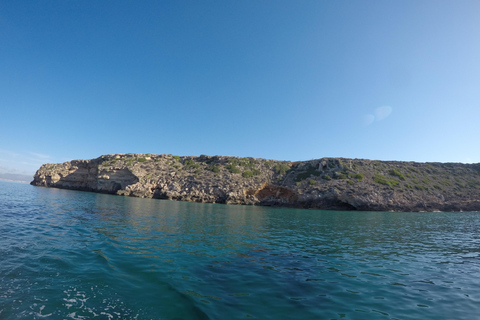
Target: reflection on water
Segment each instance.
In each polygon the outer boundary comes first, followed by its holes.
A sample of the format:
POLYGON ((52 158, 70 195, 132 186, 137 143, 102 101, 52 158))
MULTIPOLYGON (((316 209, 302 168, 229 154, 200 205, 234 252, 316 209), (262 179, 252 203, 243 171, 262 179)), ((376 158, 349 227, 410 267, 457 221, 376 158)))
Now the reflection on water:
MULTIPOLYGON (((98 194, 95 198, 95 203, 91 210, 96 219, 95 231, 114 241, 129 254, 137 254, 149 256, 158 254, 158 251, 178 251, 190 253, 200 256, 214 256, 230 250, 247 248, 258 245, 253 239, 263 230, 264 217, 263 208, 239 206, 232 210, 227 210, 229 206, 221 205, 186 203, 171 201, 162 201, 150 199, 121 198, 98 194)), ((84 214, 79 219, 85 219, 84 214)))
POLYGON ((479 273, 480 269, 480 213, 420 213, 342 212, 189 203, 147 199, 141 199, 0 183, 0 257, 0 319, 90 319, 247 319, 470 319, 480 313, 479 273))

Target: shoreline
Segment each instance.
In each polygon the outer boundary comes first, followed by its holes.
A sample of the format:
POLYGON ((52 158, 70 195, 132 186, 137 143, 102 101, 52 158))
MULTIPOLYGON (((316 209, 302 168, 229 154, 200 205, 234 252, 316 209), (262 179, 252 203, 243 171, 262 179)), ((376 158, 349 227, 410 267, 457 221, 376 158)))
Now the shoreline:
POLYGON ((75 160, 57 164, 44 164, 36 173, 32 185, 121 195, 145 198, 153 198, 197 202, 252 205, 333 210, 382 211, 407 212, 437 212, 480 211, 480 164, 440 163, 425 163, 336 158, 325 158, 296 162, 222 156, 184 156, 141 154, 112 154, 89 160, 75 160))

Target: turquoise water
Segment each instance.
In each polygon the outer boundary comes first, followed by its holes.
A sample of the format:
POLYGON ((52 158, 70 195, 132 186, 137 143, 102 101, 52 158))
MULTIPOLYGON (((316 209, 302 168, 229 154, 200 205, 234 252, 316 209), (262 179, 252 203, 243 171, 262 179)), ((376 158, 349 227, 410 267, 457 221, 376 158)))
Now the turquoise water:
POLYGON ((0 182, 0 319, 299 319, 480 319, 480 213, 421 213, 343 212, 187 203, 159 200, 130 198, 74 191, 41 188, 19 183, 0 182))

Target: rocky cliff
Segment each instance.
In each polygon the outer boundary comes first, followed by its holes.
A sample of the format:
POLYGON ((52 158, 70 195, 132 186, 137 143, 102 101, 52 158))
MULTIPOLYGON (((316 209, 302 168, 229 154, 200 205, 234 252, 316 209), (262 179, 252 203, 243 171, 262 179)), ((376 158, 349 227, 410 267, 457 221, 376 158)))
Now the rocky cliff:
POLYGON ((262 205, 325 209, 399 211, 480 211, 480 164, 438 163, 424 163, 334 158, 324 158, 315 160, 295 162, 221 156, 184 156, 137 154, 113 154, 90 160, 76 160, 58 164, 44 164, 36 173, 31 185, 106 193, 128 196, 214 203, 262 205))

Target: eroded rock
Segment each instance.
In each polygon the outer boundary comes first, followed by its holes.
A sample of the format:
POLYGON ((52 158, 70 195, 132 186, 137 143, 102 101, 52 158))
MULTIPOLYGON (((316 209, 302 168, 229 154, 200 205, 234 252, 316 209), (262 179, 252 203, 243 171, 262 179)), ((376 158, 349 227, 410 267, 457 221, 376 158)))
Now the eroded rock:
POLYGON ((128 196, 198 202, 279 206, 324 209, 355 210, 405 211, 480 211, 480 164, 424 163, 385 161, 374 161, 362 159, 325 158, 308 161, 294 162, 220 156, 181 157, 169 155, 113 154, 90 160, 75 160, 59 164, 44 164, 36 173, 31 185, 107 193, 128 196))

